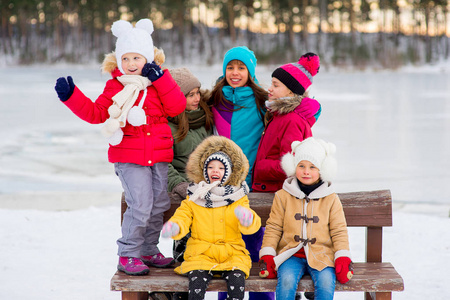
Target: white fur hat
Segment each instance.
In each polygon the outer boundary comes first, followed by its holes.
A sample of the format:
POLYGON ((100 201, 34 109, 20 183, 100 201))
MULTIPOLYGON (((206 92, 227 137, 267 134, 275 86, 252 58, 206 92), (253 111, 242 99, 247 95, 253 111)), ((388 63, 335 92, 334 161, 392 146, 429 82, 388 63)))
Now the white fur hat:
POLYGON ((291 143, 292 152, 285 154, 282 158, 281 165, 288 177, 295 176, 296 168, 300 161, 305 160, 309 161, 315 165, 319 169, 321 178, 324 181, 332 182, 337 172, 337 163, 334 155, 336 151, 336 147, 334 144, 323 141, 323 140, 310 137, 301 142, 299 141, 295 141, 291 143))
POLYGON ((136 24, 134 28, 130 22, 122 20, 117 21, 112 24, 111 30, 113 35, 117 37, 115 52, 118 67, 121 72, 125 74, 121 63, 123 55, 127 53, 137 53, 145 57, 148 63, 151 63, 154 59, 154 51, 153 42, 151 35, 154 30, 153 24, 150 19, 141 19, 136 24))

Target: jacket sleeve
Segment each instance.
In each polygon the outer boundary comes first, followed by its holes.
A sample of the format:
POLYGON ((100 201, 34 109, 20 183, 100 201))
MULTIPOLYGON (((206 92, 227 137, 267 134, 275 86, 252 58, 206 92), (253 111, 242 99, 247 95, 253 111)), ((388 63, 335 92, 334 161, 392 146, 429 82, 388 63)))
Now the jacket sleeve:
POLYGON ((277 138, 277 142, 279 145, 279 152, 276 156, 272 154, 272 156, 260 160, 255 166, 254 174, 257 181, 273 181, 280 180, 280 178, 286 178, 286 175, 281 166, 281 160, 282 156, 291 151, 291 145, 293 141, 300 141, 312 136, 312 132, 310 126, 306 122, 306 121, 297 116, 295 119, 291 119, 285 124, 284 131, 279 133, 277 138))
POLYGON ((308 97, 304 97, 301 102, 299 106, 296 108, 296 112, 300 115, 307 121, 311 128, 313 126, 320 116, 321 112, 321 107, 320 103, 316 100, 308 97))
POLYGON ((267 255, 276 255, 276 250, 283 234, 283 227, 285 211, 285 207, 280 196, 278 192, 275 194, 270 214, 268 219, 266 223, 266 227, 264 235, 260 252, 260 257, 267 255))
POLYGON ((169 71, 165 69, 163 76, 151 84, 153 84, 156 89, 162 103, 164 112, 170 117, 174 117, 178 115, 184 111, 186 107, 186 99, 180 88, 172 77, 169 71))
POLYGON ((171 192, 175 186, 182 182, 187 182, 184 178, 184 177, 180 175, 178 171, 175 169, 171 163, 169 163, 168 176, 168 191, 171 192))
POLYGON ((180 228, 180 231, 178 235, 171 237, 175 240, 179 240, 184 237, 187 233, 189 233, 192 222, 193 213, 190 206, 188 204, 189 198, 186 198, 188 199, 182 201, 180 205, 177 209, 174 214, 169 220, 170 221, 178 224, 180 228))
POLYGON ((330 208, 330 221, 329 219, 330 234, 335 252, 335 258, 342 256, 352 257, 350 255, 348 233, 347 226, 345 216, 341 202, 337 194, 333 194, 334 198, 332 204, 330 208))
POLYGON ((86 96, 76 86, 71 97, 67 101, 63 102, 73 113, 83 120, 89 123, 93 124, 97 124, 104 123, 109 117, 108 108, 113 104, 112 98, 114 95, 114 93, 110 87, 111 83, 108 81, 102 94, 98 97, 96 101, 94 102, 86 96))

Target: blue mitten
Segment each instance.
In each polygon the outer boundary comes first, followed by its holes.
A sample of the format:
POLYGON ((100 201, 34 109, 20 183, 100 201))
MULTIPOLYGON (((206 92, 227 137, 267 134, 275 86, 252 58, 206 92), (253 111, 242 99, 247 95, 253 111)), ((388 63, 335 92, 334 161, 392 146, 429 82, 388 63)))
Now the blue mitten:
POLYGON ((60 100, 64 102, 68 100, 72 95, 75 87, 73 80, 71 76, 68 76, 67 79, 63 77, 58 78, 56 82, 55 89, 57 93, 60 100))
POLYGON ((148 78, 151 82, 153 82, 159 79, 164 73, 161 69, 161 67, 154 62, 150 63, 146 63, 143 68, 142 71, 142 76, 144 76, 148 78))

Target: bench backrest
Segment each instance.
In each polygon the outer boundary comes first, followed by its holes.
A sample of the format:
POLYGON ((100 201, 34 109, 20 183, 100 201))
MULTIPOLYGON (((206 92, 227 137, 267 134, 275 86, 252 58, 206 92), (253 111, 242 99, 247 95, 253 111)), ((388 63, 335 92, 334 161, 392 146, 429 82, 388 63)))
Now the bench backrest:
MULTIPOLYGON (((337 193, 343 205, 348 227, 367 227, 366 242, 366 262, 382 262, 382 227, 388 226, 392 226, 392 202, 390 190, 378 190, 376 191, 353 192, 347 193, 337 193)), ((273 193, 249 193, 250 206, 261 218, 264 227, 269 216, 274 195, 273 193)), ((180 202, 172 199, 172 204, 169 210, 165 213, 164 222, 168 220, 179 206, 180 202)), ((127 207, 122 194, 122 216, 127 207)))

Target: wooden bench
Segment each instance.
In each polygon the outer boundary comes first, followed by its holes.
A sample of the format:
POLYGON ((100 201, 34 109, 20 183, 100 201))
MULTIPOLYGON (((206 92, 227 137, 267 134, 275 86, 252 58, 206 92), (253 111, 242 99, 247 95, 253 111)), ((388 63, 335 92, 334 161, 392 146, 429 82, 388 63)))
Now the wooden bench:
MULTIPOLYGON (((365 299, 380 300, 392 299, 392 291, 404 291, 404 285, 403 280, 390 262, 382 262, 382 243, 383 227, 392 225, 392 202, 390 190, 343 193, 338 193, 343 205, 348 227, 366 227, 366 262, 354 262, 354 277, 346 284, 336 283, 336 291, 341 292, 359 291, 364 292, 365 299)), ((175 274, 172 268, 165 269, 151 268, 149 276, 130 276, 118 271, 111 279, 111 291, 122 291, 122 300, 147 300, 150 292, 172 292, 188 290, 188 278, 175 274)), ((274 193, 250 193, 249 197, 251 206, 261 218, 264 227, 269 215, 274 193)), ((275 291, 277 279, 263 279, 258 276, 259 268, 254 262, 250 276, 246 281, 246 291, 268 292, 275 291)), ((213 279, 209 285, 207 291, 227 291, 225 279, 213 279)), ((310 276, 303 276, 298 287, 298 291, 313 291, 314 289, 310 276)), ((169 219, 179 205, 178 201, 173 200, 171 208, 165 215, 165 222, 169 219)), ((122 196, 122 215, 127 206, 122 196)))

